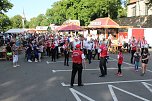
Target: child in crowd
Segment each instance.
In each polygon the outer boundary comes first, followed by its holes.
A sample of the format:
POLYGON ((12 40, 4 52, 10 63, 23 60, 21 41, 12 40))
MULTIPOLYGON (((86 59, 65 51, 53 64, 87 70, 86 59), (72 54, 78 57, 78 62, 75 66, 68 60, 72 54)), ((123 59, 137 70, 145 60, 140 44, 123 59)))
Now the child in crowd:
POLYGON ((122 49, 119 49, 118 58, 118 69, 117 76, 122 76, 121 66, 123 62, 123 58, 122 49))
POLYGON ((18 48, 15 44, 14 42, 12 47, 13 55, 13 67, 17 67, 21 65, 18 65, 18 48))
POLYGON ((136 52, 134 54, 135 67, 135 71, 138 71, 139 63, 141 55, 140 54, 140 49, 138 48, 136 52))
POLYGON ((146 71, 148 62, 150 54, 148 50, 148 48, 144 48, 143 53, 141 57, 142 67, 142 72, 141 76, 145 76, 144 75, 146 71))
POLYGON ((44 47, 41 42, 40 44, 39 42, 38 51, 39 62, 41 62, 42 55, 43 53, 44 47))

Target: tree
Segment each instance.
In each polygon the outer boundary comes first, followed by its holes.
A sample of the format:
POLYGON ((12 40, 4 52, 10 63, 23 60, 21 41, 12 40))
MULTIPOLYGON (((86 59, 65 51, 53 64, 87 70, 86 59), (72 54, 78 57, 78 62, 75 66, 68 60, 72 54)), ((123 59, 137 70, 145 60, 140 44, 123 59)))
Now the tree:
POLYGON ((40 26, 42 21, 47 18, 45 16, 44 14, 39 14, 36 19, 37 21, 37 25, 40 26))
POLYGON ((48 9, 46 13, 46 16, 49 17, 49 21, 52 23, 57 24, 62 24, 65 20, 69 19, 74 20, 80 20, 82 26, 83 25, 87 25, 91 22, 90 21, 100 17, 108 17, 115 18, 119 17, 119 13, 121 15, 123 15, 119 9, 122 9, 121 4, 121 0, 89 0, 60 0, 62 1, 55 2, 52 6, 52 8, 48 9))
POLYGON ((29 28, 29 21, 25 20, 24 23, 25 21, 25 28, 29 28))
POLYGON ((4 32, 9 29, 11 22, 8 16, 4 14, 0 14, 0 32, 4 32))
POLYGON ((6 12, 13 7, 13 4, 11 3, 7 0, 0 0, 0 14, 2 14, 6 12))
POLYGON ((40 24, 42 26, 49 26, 49 23, 50 25, 48 18, 47 20, 46 18, 42 20, 40 24))
POLYGON ((127 16, 127 8, 124 7, 124 8, 119 9, 118 12, 118 18, 125 17, 127 16))
POLYGON ((22 24, 22 16, 20 15, 15 15, 15 16, 11 18, 12 28, 22 28, 23 27, 22 24))
POLYGON ((29 24, 29 28, 36 28, 36 26, 38 26, 37 20, 36 17, 32 17, 34 18, 31 18, 29 24))

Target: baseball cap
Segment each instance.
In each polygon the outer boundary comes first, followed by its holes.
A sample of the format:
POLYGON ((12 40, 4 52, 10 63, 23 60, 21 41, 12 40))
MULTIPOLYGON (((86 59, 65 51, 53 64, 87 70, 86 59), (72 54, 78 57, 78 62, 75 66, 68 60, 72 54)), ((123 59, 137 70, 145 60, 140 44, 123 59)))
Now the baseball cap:
POLYGON ((77 43, 76 48, 80 48, 81 46, 82 45, 78 44, 77 43))

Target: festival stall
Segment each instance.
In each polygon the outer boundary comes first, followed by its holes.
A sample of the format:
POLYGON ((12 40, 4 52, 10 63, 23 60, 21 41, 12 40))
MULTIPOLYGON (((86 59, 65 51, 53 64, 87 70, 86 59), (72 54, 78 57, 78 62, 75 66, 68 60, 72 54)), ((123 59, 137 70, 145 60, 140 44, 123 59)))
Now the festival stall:
POLYGON ((122 46, 122 43, 120 43, 119 33, 119 29, 123 29, 126 28, 124 29, 132 28, 132 26, 121 26, 114 21, 108 17, 104 18, 98 18, 92 21, 91 21, 89 25, 83 28, 87 29, 89 34, 91 34, 90 31, 91 30, 97 30, 98 39, 101 40, 104 38, 108 41, 108 46, 109 46, 111 51, 115 52, 119 49, 118 48, 122 46))
POLYGON ((68 20, 64 22, 63 23, 60 27, 59 27, 55 29, 55 30, 61 34, 63 34, 67 33, 69 35, 70 33, 71 36, 79 34, 77 33, 80 32, 84 30, 80 25, 80 21, 78 20, 68 20))
POLYGON ((26 29, 10 29, 4 33, 16 34, 21 34, 27 31, 26 29))
POLYGON ((48 28, 50 27, 46 26, 37 26, 36 29, 36 33, 47 33, 48 32, 48 28))

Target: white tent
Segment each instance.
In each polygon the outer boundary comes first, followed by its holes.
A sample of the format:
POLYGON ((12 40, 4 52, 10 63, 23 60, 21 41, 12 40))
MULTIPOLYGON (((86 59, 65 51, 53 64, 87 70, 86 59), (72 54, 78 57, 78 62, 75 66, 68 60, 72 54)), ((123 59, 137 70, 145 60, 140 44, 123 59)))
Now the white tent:
POLYGON ((4 33, 14 33, 12 34, 19 33, 23 33, 27 31, 26 29, 10 29, 6 32, 4 33))

